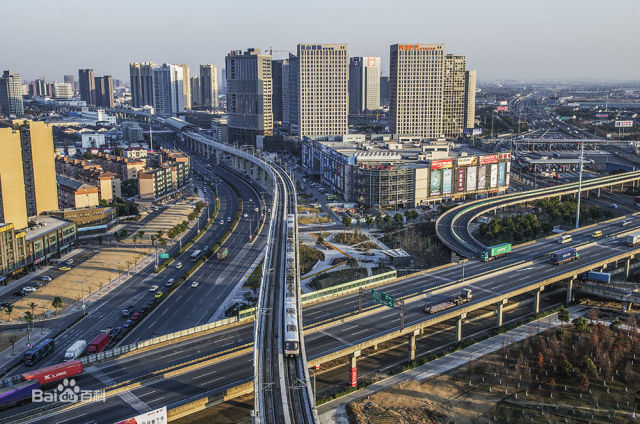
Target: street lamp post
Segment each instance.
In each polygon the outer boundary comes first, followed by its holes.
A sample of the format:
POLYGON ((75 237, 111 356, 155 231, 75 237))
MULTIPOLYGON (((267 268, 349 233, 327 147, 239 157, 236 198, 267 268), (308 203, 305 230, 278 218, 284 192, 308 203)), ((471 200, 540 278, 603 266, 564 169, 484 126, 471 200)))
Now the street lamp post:
POLYGON ((584 148, 584 142, 582 142, 581 145, 580 159, 579 170, 579 180, 578 195, 577 202, 576 219, 576 223, 575 228, 578 229, 579 227, 580 212, 581 198, 582 178, 583 170, 584 148))

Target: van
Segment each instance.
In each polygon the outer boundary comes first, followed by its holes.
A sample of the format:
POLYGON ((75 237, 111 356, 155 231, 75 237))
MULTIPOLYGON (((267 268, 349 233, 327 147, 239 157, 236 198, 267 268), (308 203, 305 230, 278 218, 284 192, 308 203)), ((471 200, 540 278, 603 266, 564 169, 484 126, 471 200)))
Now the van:
POLYGON ((88 343, 84 340, 78 340, 72 344, 67 350, 64 356, 64 361, 67 361, 77 359, 84 351, 88 343))
POLYGON ((558 239, 558 243, 561 244, 567 243, 572 241, 572 235, 564 235, 559 238, 558 239))
POLYGON ((175 267, 177 268, 175 269, 181 269, 183 265, 182 264, 181 262, 178 262, 175 267))
POLYGON ((602 231, 598 230, 596 231, 594 231, 591 236, 593 237, 591 238, 598 238, 602 236, 602 231))
POLYGON ((631 225, 632 221, 629 219, 624 219, 626 220, 622 221, 621 226, 624 227, 631 225))

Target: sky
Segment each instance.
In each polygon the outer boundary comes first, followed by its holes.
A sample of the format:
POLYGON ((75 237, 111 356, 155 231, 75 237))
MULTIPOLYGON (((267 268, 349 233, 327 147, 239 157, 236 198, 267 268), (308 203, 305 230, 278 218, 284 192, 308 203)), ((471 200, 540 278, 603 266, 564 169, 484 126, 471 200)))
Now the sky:
POLYGON ((476 69, 479 81, 513 80, 614 81, 640 81, 640 3, 636 0, 414 0, 208 0, 109 0, 100 2, 83 0, 22 0, 3 4, 0 22, 0 70, 10 69, 21 74, 25 81, 44 76, 50 81, 62 80, 64 73, 76 76, 79 68, 93 68, 96 75, 110 75, 128 82, 128 64, 133 61, 153 61, 157 63, 189 63, 194 76, 200 63, 212 63, 224 67, 224 56, 230 51, 251 48, 274 49, 273 58, 283 58, 301 42, 348 43, 349 56, 382 56, 382 75, 388 75, 389 45, 397 43, 445 43, 445 52, 467 56, 467 69, 476 69))

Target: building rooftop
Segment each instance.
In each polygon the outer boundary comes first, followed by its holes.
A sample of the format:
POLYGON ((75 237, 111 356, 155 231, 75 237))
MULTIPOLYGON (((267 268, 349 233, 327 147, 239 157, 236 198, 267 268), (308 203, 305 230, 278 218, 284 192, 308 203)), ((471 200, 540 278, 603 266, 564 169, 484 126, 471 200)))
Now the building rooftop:
POLYGON ((40 215, 29 218, 29 225, 26 231, 26 239, 29 240, 37 238, 43 235, 65 227, 73 223, 69 221, 55 217, 46 215, 40 215))
POLYGON ((57 175, 56 178, 58 184, 65 187, 75 190, 77 190, 81 188, 92 188, 93 186, 77 180, 60 175, 57 175))

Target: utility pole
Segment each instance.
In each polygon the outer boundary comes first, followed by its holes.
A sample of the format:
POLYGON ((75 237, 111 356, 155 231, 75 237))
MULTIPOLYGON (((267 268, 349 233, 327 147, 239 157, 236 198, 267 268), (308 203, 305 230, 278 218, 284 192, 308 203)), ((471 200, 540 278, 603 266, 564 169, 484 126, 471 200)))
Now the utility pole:
POLYGON ((575 228, 578 229, 579 227, 580 212, 581 198, 582 177, 583 171, 584 148, 584 142, 581 142, 580 162, 579 167, 579 182, 577 202, 576 219, 576 224, 575 228))

